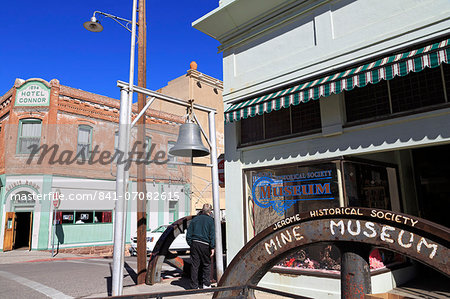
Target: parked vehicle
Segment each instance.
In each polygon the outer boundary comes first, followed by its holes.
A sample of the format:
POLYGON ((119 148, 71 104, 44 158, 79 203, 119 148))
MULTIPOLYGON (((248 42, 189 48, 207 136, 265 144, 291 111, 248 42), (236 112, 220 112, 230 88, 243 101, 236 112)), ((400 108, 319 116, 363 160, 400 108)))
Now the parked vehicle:
MULTIPOLYGON (((147 253, 151 253, 153 250, 159 238, 169 225, 162 225, 152 231, 147 232, 147 253)), ((190 248, 186 241, 186 232, 178 235, 172 243, 168 250, 176 251, 179 254, 185 254, 188 249, 190 248)), ((137 255, 137 237, 132 237, 131 240, 130 255, 137 255)))

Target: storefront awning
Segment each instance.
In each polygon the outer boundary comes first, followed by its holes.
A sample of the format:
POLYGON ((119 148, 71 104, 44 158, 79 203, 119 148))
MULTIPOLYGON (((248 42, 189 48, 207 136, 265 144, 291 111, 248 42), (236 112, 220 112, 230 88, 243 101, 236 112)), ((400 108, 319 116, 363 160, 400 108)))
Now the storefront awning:
POLYGON ((357 87, 363 87, 370 83, 375 84, 383 80, 389 80, 397 76, 406 76, 410 71, 417 72, 421 71, 426 67, 437 67, 443 62, 448 63, 450 54, 450 39, 446 39, 442 41, 419 49, 390 56, 350 69, 311 81, 306 81, 292 87, 233 104, 225 111, 225 121, 230 122, 237 121, 258 115, 294 105, 329 96, 332 94, 338 94, 346 90, 351 90, 357 87))

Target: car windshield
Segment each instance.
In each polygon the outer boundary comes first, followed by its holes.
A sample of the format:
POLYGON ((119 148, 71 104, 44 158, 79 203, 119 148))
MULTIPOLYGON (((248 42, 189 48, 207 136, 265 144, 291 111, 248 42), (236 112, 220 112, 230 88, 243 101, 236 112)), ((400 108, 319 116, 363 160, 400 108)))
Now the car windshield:
POLYGON ((159 226, 159 227, 152 231, 152 232, 157 233, 163 233, 166 229, 168 227, 164 226, 159 226))

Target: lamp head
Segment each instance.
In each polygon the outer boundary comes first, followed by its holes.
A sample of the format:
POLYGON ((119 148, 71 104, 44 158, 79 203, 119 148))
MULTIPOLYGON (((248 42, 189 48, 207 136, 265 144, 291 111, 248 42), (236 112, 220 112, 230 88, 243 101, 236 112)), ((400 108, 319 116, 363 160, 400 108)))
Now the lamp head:
POLYGON ((103 27, 97 19, 93 16, 90 21, 84 22, 83 26, 85 26, 83 27, 89 31, 94 32, 101 32, 103 29, 103 27))

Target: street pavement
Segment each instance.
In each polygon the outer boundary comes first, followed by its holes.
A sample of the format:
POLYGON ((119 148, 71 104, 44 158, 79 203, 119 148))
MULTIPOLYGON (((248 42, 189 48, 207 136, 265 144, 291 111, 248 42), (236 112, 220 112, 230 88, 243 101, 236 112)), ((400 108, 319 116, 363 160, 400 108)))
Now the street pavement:
MULTIPOLYGON (((14 250, 9 252, 0 252, 0 298, 98 298, 111 296, 111 286, 112 258, 88 255, 61 254, 51 257, 51 253, 43 251, 14 250)), ((152 286, 146 285, 136 285, 136 272, 137 264, 136 257, 126 257, 123 284, 123 295, 182 291, 189 288, 189 279, 182 276, 181 271, 167 264, 163 264, 162 271, 162 282, 152 286)), ((411 298, 450 298, 448 278, 442 277, 438 279, 433 275, 424 274, 420 278, 395 289, 389 293, 411 298)), ((212 293, 186 295, 168 298, 192 298, 199 299, 212 297, 212 293)), ((259 299, 283 298, 281 296, 277 296, 257 291, 254 296, 259 299)), ((184 260, 189 258, 185 255, 184 260)))
MULTIPOLYGON (((51 257, 51 253, 42 251, 15 250, 7 252, 0 252, 0 298, 95 298, 111 296, 111 286, 112 258, 105 258, 97 256, 85 255, 61 254, 51 257)), ((163 264, 162 271, 162 282, 152 286, 146 285, 136 285, 136 270, 137 266, 136 257, 126 257, 123 284, 123 295, 180 291, 189 289, 189 279, 182 276, 181 271, 167 264, 163 264)), ((203 294, 186 295, 169 298, 194 298, 199 299, 212 297, 212 292, 203 294)), ((256 292, 256 297, 264 299, 275 298, 283 298, 268 294, 256 292)), ((188 259, 188 255, 182 258, 188 259)))

